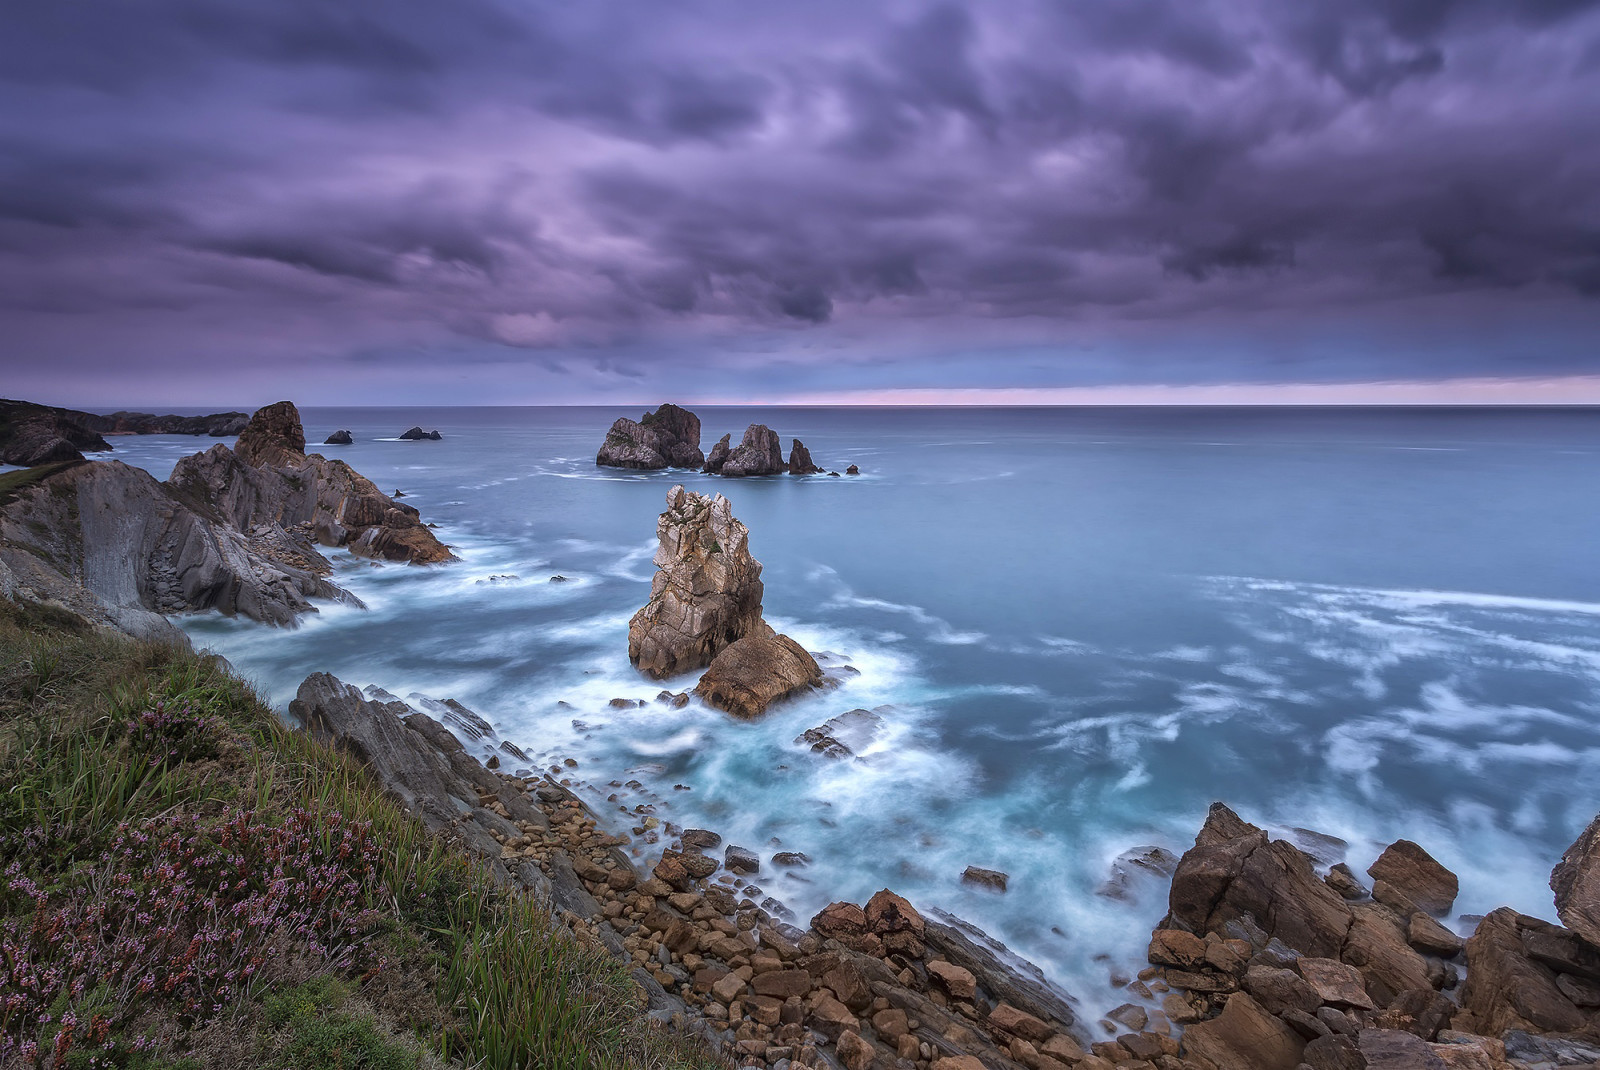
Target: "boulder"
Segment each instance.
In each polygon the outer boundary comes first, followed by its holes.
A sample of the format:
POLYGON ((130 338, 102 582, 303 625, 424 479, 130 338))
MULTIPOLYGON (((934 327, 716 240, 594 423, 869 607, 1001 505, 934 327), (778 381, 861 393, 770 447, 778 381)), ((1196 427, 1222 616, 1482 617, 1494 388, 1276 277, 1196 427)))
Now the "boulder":
POLYGON ((1292 1028, 1271 1014, 1247 993, 1238 992, 1229 996, 1222 1014, 1215 1019, 1189 1026, 1183 1035, 1183 1054, 1186 1059, 1221 1070, 1249 1067, 1253 1070, 1296 1070, 1307 1044, 1292 1028))
POLYGON ((1178 865, 1178 857, 1171 852, 1158 846, 1141 846, 1125 851, 1112 862, 1108 879, 1097 889, 1097 893, 1108 898, 1126 900, 1131 896, 1136 882, 1140 877, 1170 878, 1178 865))
POLYGON ((788 462, 788 472, 792 475, 805 475, 819 473, 823 471, 821 467, 814 464, 808 450, 800 440, 792 439, 792 446, 788 462))
POLYGON ((744 637, 724 648, 713 660, 693 692, 707 703, 741 718, 758 717, 774 702, 821 685, 824 679, 816 661, 797 642, 785 635, 744 637))
POLYGON ((1556 975, 1550 967, 1530 958, 1522 936, 1526 922, 1537 924, 1536 919, 1525 918, 1509 908, 1499 908, 1486 916, 1465 945, 1467 977, 1461 992, 1461 1007, 1474 1015, 1479 1030, 1495 1036, 1514 1028, 1536 1031, 1570 1032, 1583 1028, 1587 1019, 1556 984, 1556 975))
POLYGON ((398 436, 402 441, 419 441, 428 440, 437 441, 443 438, 438 430, 425 430, 419 426, 414 426, 398 436))
POLYGON ((1435 914, 1445 913, 1451 908, 1459 890, 1458 878, 1429 855, 1423 848, 1410 840, 1399 840, 1387 847, 1367 871, 1369 876, 1390 886, 1423 911, 1435 914))
POLYGON ((963 884, 973 885, 1002 893, 1007 891, 1009 875, 1003 872, 969 865, 962 873, 961 878, 963 884))
POLYGON ((748 551, 748 530, 732 516, 730 502, 720 495, 708 498, 677 485, 667 494, 667 508, 659 517, 657 526, 658 546, 649 602, 632 617, 629 628, 629 658, 638 668, 659 679, 709 665, 729 645, 745 638, 771 636, 771 630, 761 618, 763 590, 760 564, 748 551))
POLYGON ((1549 882, 1554 893, 1557 912, 1563 923, 1595 946, 1600 947, 1600 816, 1597 816, 1563 855, 1562 860, 1552 870, 1549 882))
POLYGON ((698 417, 690 411, 671 404, 665 404, 651 412, 646 412, 638 422, 624 417, 614 422, 597 454, 597 465, 642 470, 657 470, 671 467, 698 468, 706 461, 700 449, 701 424, 698 417))
POLYGON ((877 710, 855 709, 833 718, 821 725, 807 730, 793 741, 797 744, 808 745, 813 752, 835 759, 850 757, 869 746, 882 730, 884 719, 878 711, 890 709, 886 705, 877 710))
POLYGON ((759 857, 753 852, 745 848, 729 844, 725 851, 724 866, 729 872, 748 874, 758 873, 760 869, 759 857))
POLYGON ((718 474, 731 477, 757 476, 777 474, 785 471, 787 466, 782 454, 780 441, 777 433, 761 424, 752 424, 746 429, 741 444, 730 451, 717 470, 718 474))
POLYGON ((852 464, 847 467, 846 472, 847 475, 859 475, 859 468, 854 464, 852 464))
POLYGON ((353 444, 353 436, 351 431, 342 429, 335 431, 325 439, 324 444, 341 445, 348 445, 353 444))

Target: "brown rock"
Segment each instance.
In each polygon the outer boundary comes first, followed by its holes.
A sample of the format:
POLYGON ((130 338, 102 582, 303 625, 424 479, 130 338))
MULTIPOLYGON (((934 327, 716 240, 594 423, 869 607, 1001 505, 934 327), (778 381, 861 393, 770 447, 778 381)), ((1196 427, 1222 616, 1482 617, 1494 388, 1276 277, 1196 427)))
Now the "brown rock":
POLYGON ((1357 904, 1353 921, 1341 956, 1346 963, 1356 966, 1361 970, 1368 991, 1378 1003, 1385 1005, 1401 992, 1414 988, 1431 987, 1429 963, 1406 943, 1406 930, 1395 916, 1384 908, 1370 904, 1357 904))
POLYGON ((971 971, 943 960, 932 960, 925 965, 930 978, 936 981, 952 998, 969 1001, 976 995, 976 980, 971 971))
POLYGON ((1435 1054, 1426 1042, 1409 1032, 1387 1029, 1370 1029, 1360 1032, 1357 1042, 1369 1070, 1447 1070, 1446 1064, 1435 1054))
POLYGON ((1333 959, 1309 957, 1302 957, 1296 961, 1296 968, 1323 1003, 1372 1010, 1376 1008, 1366 990, 1360 971, 1354 967, 1333 959))
POLYGON ((718 1000, 726 1004, 730 1003, 744 992, 746 982, 735 973, 728 973, 713 984, 711 990, 718 1000))
POLYGON ((896 1007, 876 1012, 872 1017, 872 1026, 880 1037, 890 1042, 894 1042, 909 1032, 909 1021, 906 1012, 896 1007))
POLYGON ((867 926, 874 932, 881 935, 897 932, 907 931, 920 939, 925 935, 925 923, 922 917, 908 901, 884 888, 873 895, 864 908, 864 915, 867 926))
POLYGON ((1209 1061, 1221 1070, 1248 1067, 1258 1070, 1296 1070, 1306 1043, 1291 1028, 1270 1014, 1248 994, 1240 992, 1230 996, 1223 1012, 1218 1018, 1188 1027, 1183 1038, 1184 1055, 1192 1054, 1209 1061))
POLYGON ((996 1030, 1034 1042, 1041 1042, 1052 1036, 1056 1030, 1038 1018, 1006 1003, 999 1003, 991 1011, 987 1019, 987 1024, 991 1030, 996 1030))
POLYGON ((1206 964, 1206 945, 1202 939, 1182 930, 1158 929, 1153 932, 1147 955, 1148 960, 1153 964, 1187 970, 1199 970, 1206 964))
POLYGON ((1249 967, 1244 979, 1244 989, 1269 1012, 1280 1017, 1292 1009, 1313 1014, 1323 1001, 1319 993, 1299 975, 1291 970, 1258 965, 1249 967))
POLYGON ((1387 848, 1367 871, 1375 881, 1387 882, 1422 910, 1437 914, 1447 912, 1453 904, 1459 890, 1458 878, 1412 841, 1398 840, 1387 848))
POLYGON ((1487 915, 1466 943, 1467 979, 1461 991, 1461 1008, 1472 1013, 1481 1032, 1497 1035, 1514 1028, 1536 1031, 1570 1032, 1582 1028, 1586 1019, 1556 985, 1553 971, 1528 957, 1519 932, 1519 915, 1509 908, 1500 908, 1487 915))
POLYGON ((716 471, 723 476, 734 477, 772 475, 785 471, 787 466, 782 454, 780 441, 776 432, 759 423, 747 426, 740 445, 727 451, 716 471))
POLYGON ((1419 911, 1411 915, 1407 922, 1407 939, 1411 946, 1421 952, 1447 958, 1453 958, 1461 952, 1464 946, 1463 939, 1446 928, 1433 918, 1419 911))
POLYGON ((1332 866, 1324 878, 1325 883, 1346 900, 1360 900, 1367 897, 1368 892, 1348 865, 1342 862, 1332 866))
POLYGON ((836 1046, 836 1054, 847 1070, 868 1070, 874 1060, 874 1048, 855 1031, 847 1029, 840 1034, 836 1046))
POLYGON ((847 1030, 859 1030, 859 1021, 844 1004, 834 998, 823 996, 812 1008, 808 1017, 811 1026, 831 1040, 836 1040, 847 1030))
POLYGON ((975 1056, 968 1055, 942 1056, 931 1063, 931 1070, 988 1070, 985 1064, 975 1056))
POLYGON ((723 649, 715 658, 693 691, 707 703, 739 717, 752 718, 761 715, 771 703, 821 685, 824 678, 815 660, 796 642, 784 634, 742 638, 723 649))
POLYGON ((868 926, 865 913, 861 907, 852 903, 840 901, 829 905, 811 919, 811 927, 823 937, 837 939, 846 942, 867 932, 868 926))
POLYGON ((781 969, 759 974, 753 978, 752 987, 757 994, 769 996, 782 1000, 792 996, 804 996, 810 992, 812 985, 810 973, 802 969, 781 969))
POLYGON ((1143 1006, 1132 1003, 1125 1003, 1107 1013, 1106 1017, 1111 1021, 1126 1027, 1136 1033, 1144 1029, 1148 1023, 1148 1013, 1143 1006))
POLYGON ((986 888, 1003 893, 1007 891, 1009 876, 1004 872, 972 866, 968 866, 961 875, 962 883, 986 888))
POLYGON ((1304 1064, 1315 1070, 1367 1070, 1367 1063, 1354 1037, 1336 1034, 1309 1041, 1303 1053, 1304 1064))
POLYGON ((748 529, 733 517, 730 503, 720 495, 711 498, 687 491, 680 485, 671 489, 657 525, 658 547, 649 602, 629 621, 629 660, 657 679, 709 665, 721 651, 742 638, 772 634, 761 617, 763 592, 760 563, 748 553, 748 529))
POLYGON ((1593 945, 1600 946, 1600 816, 1597 816, 1564 854, 1562 860, 1551 872, 1550 885, 1555 894, 1556 909, 1562 922, 1593 945))
POLYGON ((1041 1054, 1066 1063, 1075 1062, 1083 1057, 1084 1049, 1077 1039, 1068 1034, 1057 1033, 1045 1041, 1040 1047, 1041 1054))

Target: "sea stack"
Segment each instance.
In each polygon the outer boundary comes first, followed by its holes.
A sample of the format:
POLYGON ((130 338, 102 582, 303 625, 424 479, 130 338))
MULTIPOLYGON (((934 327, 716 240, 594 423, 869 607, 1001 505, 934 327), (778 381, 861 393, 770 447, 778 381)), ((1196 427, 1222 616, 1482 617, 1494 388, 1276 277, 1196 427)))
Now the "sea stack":
POLYGON ((793 475, 806 475, 820 473, 824 470, 819 466, 815 465, 809 451, 799 439, 793 439, 788 464, 788 472, 793 475))
POLYGON ((782 455, 781 444, 777 433, 764 425, 752 423, 745 432, 741 444, 730 451, 718 470, 720 475, 737 477, 771 475, 785 472, 787 465, 782 455))
POLYGON ((749 636, 770 636, 772 632, 762 619, 761 564, 749 554, 747 528, 732 516, 730 501, 720 495, 709 497, 691 492, 678 484, 667 494, 667 509, 660 515, 657 527, 659 546, 649 602, 629 621, 629 660, 656 679, 707 666, 726 646, 749 636))
POLYGON ((672 404, 664 404, 652 412, 646 412, 638 423, 625 417, 615 421, 597 455, 596 465, 641 470, 658 470, 670 467, 699 468, 706 461, 700 447, 701 424, 695 413, 672 404))

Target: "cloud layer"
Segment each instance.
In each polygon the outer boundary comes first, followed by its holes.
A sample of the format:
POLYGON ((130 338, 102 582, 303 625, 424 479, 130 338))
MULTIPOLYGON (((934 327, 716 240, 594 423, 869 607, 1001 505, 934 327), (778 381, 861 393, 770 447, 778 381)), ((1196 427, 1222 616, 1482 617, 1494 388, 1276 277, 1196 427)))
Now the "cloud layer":
POLYGON ((839 389, 1326 381, 1584 374, 1600 365, 1600 4, 1586 0, 1084 0, 1075 3, 546 5, 523 1, 173 0, 157 5, 12 4, 0 22, 0 363, 36 393, 74 394, 132 381, 270 392, 303 380, 352 401, 364 383, 431 377, 452 401, 645 399, 696 374, 734 398, 839 389))

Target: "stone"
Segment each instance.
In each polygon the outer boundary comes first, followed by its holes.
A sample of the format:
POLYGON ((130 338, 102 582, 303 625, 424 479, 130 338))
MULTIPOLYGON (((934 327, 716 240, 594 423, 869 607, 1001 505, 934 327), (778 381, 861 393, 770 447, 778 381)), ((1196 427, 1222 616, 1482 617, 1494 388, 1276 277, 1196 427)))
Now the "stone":
POLYGON ((730 845, 725 849, 724 866, 729 872, 748 874, 754 874, 759 872, 760 868, 759 858, 754 852, 742 847, 730 845))
POLYGON ((1358 1034, 1357 1044, 1368 1070, 1447 1070, 1446 1064, 1436 1055, 1425 1041, 1411 1033, 1392 1029, 1367 1029, 1358 1034))
POLYGON ((641 470, 657 470, 670 467, 699 468, 706 460, 700 449, 701 425, 698 417, 691 411, 666 403, 652 412, 646 412, 638 423, 625 417, 615 420, 596 456, 596 465, 641 470))
POLYGON ((740 638, 718 653, 693 691, 708 704, 742 718, 753 718, 761 715, 773 703, 801 692, 815 689, 822 684, 822 673, 814 658, 792 639, 784 635, 740 638))
POLYGON ((700 829, 685 829, 679 838, 685 848, 712 849, 722 844, 722 838, 719 834, 712 831, 700 829))
POLYGON ((1563 923, 1593 945, 1600 947, 1600 815, 1596 816, 1563 855, 1562 859, 1551 872, 1550 885, 1554 893, 1557 913, 1563 923))
POLYGON ((710 497, 687 491, 680 485, 672 488, 657 524, 658 546, 649 602, 632 617, 629 627, 629 656, 634 665, 658 679, 709 665, 725 648, 742 639, 773 634, 761 617, 763 590, 761 564, 749 554, 747 528, 733 517, 729 501, 720 495, 710 497))
POLYGON ((841 901, 830 904, 812 918, 811 927, 823 937, 837 939, 846 944, 867 933, 867 922, 865 913, 861 907, 851 903, 841 901))
POLYGON ((425 430, 419 426, 414 426, 398 436, 402 441, 419 441, 428 440, 437 441, 442 439, 442 435, 436 430, 425 430))
POLYGON ((905 1011, 897 1008, 890 1008, 875 1013, 872 1017, 873 1028, 880 1037, 893 1043, 909 1032, 909 1020, 905 1011))
POLYGON ((835 1052, 846 1070, 870 1070, 874 1057, 874 1047, 853 1030, 846 1029, 840 1035, 836 1043, 835 1052))
POLYGON ((954 1056, 943 1056, 934 1060, 931 1064, 930 1070, 989 1070, 984 1062, 975 1056, 967 1055, 956 1055, 954 1056))
POLYGON ((1152 939, 1147 952, 1147 959, 1153 964, 1187 970, 1199 970, 1205 965, 1206 946, 1203 940, 1189 932, 1171 929, 1157 929, 1152 934, 1152 939))
POLYGON ((1385 1005, 1400 993, 1409 989, 1431 987, 1432 981, 1428 962, 1406 943, 1406 929, 1390 911, 1374 904, 1358 904, 1341 956, 1343 961, 1360 969, 1368 992, 1381 1005, 1385 1005))
POLYGON ((786 868, 802 868, 811 864, 812 859, 802 852, 789 851, 775 853, 771 860, 774 865, 786 868))
POLYGON ((830 758, 843 759, 857 754, 869 746, 883 732, 884 718, 878 711, 855 709, 833 718, 821 725, 807 730, 793 741, 798 745, 808 745, 813 752, 830 758))
POLYGON ((964 871, 961 878, 963 884, 973 885, 1002 893, 1007 891, 1009 876, 1004 872, 972 866, 968 866, 964 871))
POLYGON ((335 431, 324 440, 324 444, 333 445, 348 445, 353 444, 353 436, 350 430, 340 430, 335 431))
POLYGON ((1451 908, 1459 890, 1458 878, 1429 855, 1423 848, 1409 840, 1398 840, 1386 849, 1366 872, 1376 881, 1382 881, 1391 885, 1423 911, 1435 914, 1445 913, 1451 908))
POLYGON ((1341 862, 1331 867, 1324 877, 1325 883, 1346 900, 1360 900, 1367 897, 1368 891, 1360 882, 1348 864, 1341 862))
POLYGON ((1302 1055, 1303 1063, 1314 1070, 1366 1070, 1367 1063, 1355 1039, 1349 1036, 1335 1034, 1311 1040, 1307 1045, 1302 1055))
POLYGON ((740 445, 731 449, 716 470, 720 475, 731 477, 774 475, 786 471, 787 465, 782 455, 780 439, 776 433, 762 424, 751 424, 746 430, 740 445))
POLYGON ((1377 1009, 1366 990, 1360 971, 1354 967, 1331 958, 1303 957, 1296 961, 1296 969, 1323 1003, 1372 1010, 1377 1009))
POLYGON ((730 435, 724 435, 713 447, 704 465, 703 471, 713 474, 719 474, 730 453, 730 435))
POLYGON ((1426 1041, 1432 1041, 1440 1031, 1449 1028, 1457 1008, 1449 998, 1429 988, 1407 990, 1396 997, 1384 1011, 1384 1024, 1395 1024, 1395 1018, 1401 1027, 1426 1041))
POLYGON ((1583 1027, 1587 1019, 1557 986, 1552 969, 1528 957, 1521 935, 1521 916, 1509 908, 1499 908, 1486 916, 1465 944, 1467 977, 1460 994, 1461 1009, 1472 1013, 1481 1032, 1498 1035, 1511 1028, 1542 1032, 1571 1032, 1583 1027))
POLYGON ((1148 1013, 1144 1007, 1133 1003, 1125 1003, 1106 1013, 1107 1018, 1137 1033, 1145 1028, 1149 1020, 1148 1013))
POLYGON ((971 1001, 976 993, 976 980, 971 971, 941 959, 929 961, 926 965, 928 976, 935 981, 954 999, 971 1001))
POLYGON ((1312 1015, 1323 1002, 1319 992, 1292 970, 1258 965, 1249 967, 1242 986, 1268 1012, 1281 1017, 1293 1009, 1312 1015))
POLYGON ((1112 899, 1125 900, 1130 897, 1136 882, 1143 877, 1166 879, 1171 877, 1178 863, 1178 857, 1164 848, 1157 846, 1142 846, 1133 848, 1121 854, 1112 862, 1107 880, 1097 889, 1097 893, 1112 899))
POLYGON ((1430 916, 1419 911, 1411 915, 1407 921, 1406 938, 1411 946, 1421 952, 1446 958, 1454 958, 1463 950, 1464 940, 1430 916))
POLYGON ((857 465, 851 464, 846 469, 846 475, 854 476, 859 474, 859 469, 857 465))
POLYGON ((718 1000, 726 1004, 739 997, 746 987, 745 981, 735 973, 728 973, 713 984, 711 990, 718 1000))
POLYGON ((832 997, 824 996, 817 1000, 808 1015, 808 1023, 820 1033, 832 1040, 836 1040, 847 1030, 859 1030, 859 1021, 843 1003, 832 997))
POLYGON ((788 472, 792 475, 807 475, 823 472, 822 468, 814 464, 810 452, 799 439, 792 439, 792 446, 788 462, 788 472))
POLYGON ((1307 1044, 1293 1029, 1269 1013, 1247 993, 1239 992, 1230 996, 1220 1017, 1187 1027, 1183 1039, 1184 1055, 1198 1055, 1219 1068, 1249 1067, 1253 1070, 1296 1070, 1307 1044))
POLYGON ((810 974, 805 969, 780 969, 766 972, 755 976, 752 982, 752 987, 757 994, 773 997, 781 1000, 793 996, 805 996, 811 991, 812 983, 810 974))
POLYGON ((906 932, 920 940, 925 935, 926 923, 918 911, 905 899, 884 888, 873 895, 864 908, 864 916, 869 929, 882 937, 897 933, 906 932))
POLYGON ((996 1005, 990 1012, 987 1019, 987 1024, 991 1030, 995 1030, 1036 1043, 1046 1040, 1057 1031, 1039 1018, 1003 1002, 996 1005))

